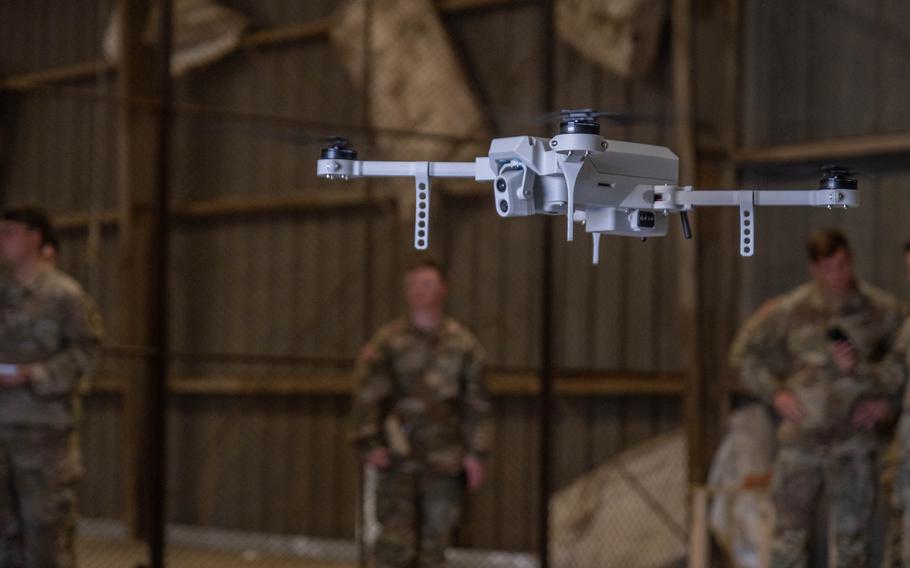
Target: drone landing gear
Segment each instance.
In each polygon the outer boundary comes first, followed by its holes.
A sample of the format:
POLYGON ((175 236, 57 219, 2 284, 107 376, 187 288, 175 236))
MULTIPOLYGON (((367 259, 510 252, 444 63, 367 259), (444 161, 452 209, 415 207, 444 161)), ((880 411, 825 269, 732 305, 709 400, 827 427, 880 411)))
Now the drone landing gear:
POLYGON ((596 233, 592 233, 593 245, 593 252, 592 265, 599 265, 600 245, 601 233, 594 232, 596 233))
POLYGON ((754 191, 742 191, 740 194, 739 206, 740 216, 740 238, 741 256, 754 256, 754 202, 755 198, 754 191))
POLYGON ((422 250, 426 250, 429 244, 430 202, 430 185, 429 162, 417 162, 415 165, 415 210, 414 241, 415 249, 422 250))

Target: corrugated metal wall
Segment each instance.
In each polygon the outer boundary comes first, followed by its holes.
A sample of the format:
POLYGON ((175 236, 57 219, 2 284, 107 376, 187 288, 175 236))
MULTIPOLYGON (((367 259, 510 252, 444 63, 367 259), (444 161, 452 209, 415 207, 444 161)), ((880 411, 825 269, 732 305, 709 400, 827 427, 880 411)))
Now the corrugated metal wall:
MULTIPOLYGON (((174 351, 183 354, 172 369, 183 378, 340 376, 335 360, 349 361, 371 328, 400 311, 399 272, 408 254, 410 232, 390 205, 377 207, 180 218, 172 237, 172 338, 174 351), (191 354, 237 354, 319 359, 315 361, 195 357, 191 354)), ((346 396, 238 396, 204 394, 175 396, 170 419, 170 514, 176 522, 323 536, 350 536, 353 532, 356 461, 343 436, 346 396)), ((557 366, 567 370, 677 374, 681 369, 676 312, 676 236, 644 242, 607 238, 599 268, 590 266, 590 241, 565 242, 558 229, 555 261, 557 366)), ((452 313, 475 329, 496 368, 533 368, 539 363, 540 327, 541 223, 537 220, 500 220, 486 197, 449 196, 438 198, 433 247, 452 267, 452 313)), ((16 95, 5 110, 15 118, 15 137, 2 184, 7 202, 39 201, 56 214, 106 211, 116 206, 117 106, 109 102, 87 100, 71 87, 112 93, 113 78, 99 78, 62 89, 16 95)), ((352 191, 353 185, 323 183, 312 176, 316 147, 303 145, 297 127, 258 120, 181 114, 177 121, 173 173, 176 204, 233 196, 260 196, 352 191)), ((344 123, 359 123, 363 104, 325 40, 237 53, 178 82, 179 102, 230 108, 245 113, 344 123)), ((537 5, 522 5, 448 15, 445 20, 499 134, 529 133, 527 117, 539 112, 542 94, 537 33, 542 20, 537 5)), ((531 549, 536 541, 537 407, 533 397, 513 395, 496 398, 497 438, 489 483, 472 502, 460 541, 486 548, 531 549)), ((677 397, 565 397, 558 401, 556 484, 560 487, 627 446, 679 424, 681 408, 677 397)), ((10 48, 0 55, 0 75, 98 58, 98 38, 110 6, 89 0, 51 11, 48 1, 0 3, 0 31, 10 48)), ((589 106, 639 113, 656 119, 633 127, 605 126, 606 137, 670 144, 670 61, 665 49, 656 68, 644 78, 626 81, 594 67, 561 45, 557 47, 557 106, 589 106)), ((124 514, 124 426, 119 395, 106 391, 89 397, 84 438, 87 468, 82 509, 89 516, 117 517, 124 514)), ((110 322, 116 315, 118 280, 116 229, 98 226, 90 232, 78 228, 64 233, 62 266, 86 284, 110 322)), ((335 1, 226 1, 252 18, 254 28, 309 21, 331 14, 335 1)), ((121 380, 124 367, 110 358, 104 376, 121 380)))
MULTIPOLYGON (((816 0, 797 3, 751 0, 745 3, 744 84, 743 92, 744 144, 758 146, 839 136, 865 135, 910 130, 910 109, 903 94, 910 88, 910 32, 903 24, 910 15, 908 3, 897 1, 816 0)), ((853 241, 859 275, 905 299, 907 289, 902 247, 910 236, 906 221, 910 206, 907 189, 910 176, 906 155, 844 161, 859 172, 862 208, 842 212, 762 209, 757 212, 756 227, 757 242, 756 257, 742 263, 744 269, 742 304, 743 317, 768 297, 782 292, 807 279, 802 243, 813 229, 826 226, 842 226, 853 241)), ((750 167, 743 172, 743 184, 766 184, 772 187, 814 187, 820 163, 804 163, 772 167, 750 167)))

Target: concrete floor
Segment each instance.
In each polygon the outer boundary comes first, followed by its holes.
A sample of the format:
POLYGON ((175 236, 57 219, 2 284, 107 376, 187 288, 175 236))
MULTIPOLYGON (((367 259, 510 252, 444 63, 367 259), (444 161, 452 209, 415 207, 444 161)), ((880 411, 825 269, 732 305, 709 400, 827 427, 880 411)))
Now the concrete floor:
MULTIPOLYGON (((168 547, 167 560, 169 568, 353 568, 353 564, 318 562, 297 557, 275 556, 251 551, 239 552, 214 550, 175 544, 168 547)), ((123 540, 122 541, 102 539, 80 538, 77 543, 78 567, 83 568, 133 568, 145 563, 147 550, 143 543, 123 540)))
MULTIPOLYGON (((168 568, 353 568, 357 566, 357 546, 353 541, 310 538, 300 535, 282 535, 190 526, 169 526, 166 551, 168 568)), ((130 539, 124 522, 111 520, 83 519, 78 523, 77 550, 79 568, 135 568, 147 563, 147 548, 145 543, 130 539)), ((447 564, 453 568, 537 568, 536 558, 530 554, 495 551, 453 549, 448 556, 447 564)))

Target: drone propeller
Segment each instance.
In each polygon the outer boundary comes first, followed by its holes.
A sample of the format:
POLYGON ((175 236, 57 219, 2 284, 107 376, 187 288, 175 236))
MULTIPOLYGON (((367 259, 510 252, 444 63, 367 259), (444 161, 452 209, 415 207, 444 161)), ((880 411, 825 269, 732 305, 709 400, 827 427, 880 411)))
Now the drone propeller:
POLYGON ((337 136, 333 136, 323 140, 326 144, 321 151, 321 159, 334 159, 357 160, 357 153, 354 149, 349 139, 337 136))
POLYGON ((855 172, 848 167, 836 165, 826 165, 821 168, 823 176, 819 179, 819 189, 857 189, 858 183, 855 177, 855 172))
POLYGON ((493 123, 500 123, 508 125, 508 130, 523 126, 536 126, 547 125, 563 121, 569 118, 596 122, 600 118, 605 118, 620 126, 626 127, 643 124, 656 124, 670 126, 671 117, 627 112, 602 111, 594 109, 567 109, 556 112, 538 113, 517 112, 513 110, 493 107, 487 109, 487 117, 493 123))
POLYGON ((562 122, 568 121, 579 120, 592 121, 596 122, 598 118, 607 118, 621 125, 629 125, 650 119, 646 117, 624 112, 602 111, 588 108, 586 109, 565 109, 544 115, 544 121, 548 123, 552 122, 558 119, 562 122))

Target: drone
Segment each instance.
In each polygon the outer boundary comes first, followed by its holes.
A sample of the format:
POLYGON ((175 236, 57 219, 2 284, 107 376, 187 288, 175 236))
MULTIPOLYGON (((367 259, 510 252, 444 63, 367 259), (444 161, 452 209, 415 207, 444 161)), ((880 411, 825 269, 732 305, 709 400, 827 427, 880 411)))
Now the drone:
POLYGON ((693 237, 687 212, 696 207, 728 206, 739 207, 740 251, 741 256, 753 256, 755 249, 755 206, 805 206, 848 209, 859 205, 858 183, 849 169, 837 166, 825 167, 817 188, 785 190, 749 189, 721 190, 696 190, 691 186, 678 186, 678 157, 667 147, 602 138, 598 119, 612 114, 589 109, 561 110, 558 132, 554 137, 517 136, 492 139, 488 156, 476 158, 474 162, 382 161, 360 161, 347 139, 335 138, 322 150, 317 165, 317 176, 330 179, 345 179, 375 177, 414 177, 415 183, 414 247, 420 251, 429 247, 431 178, 472 178, 476 181, 493 181, 492 194, 496 212, 501 217, 523 217, 540 214, 567 216, 567 241, 573 241, 576 223, 580 223, 593 239, 593 264, 599 264, 600 236, 605 235, 645 238, 667 236, 670 214, 679 214, 685 239, 693 237))

